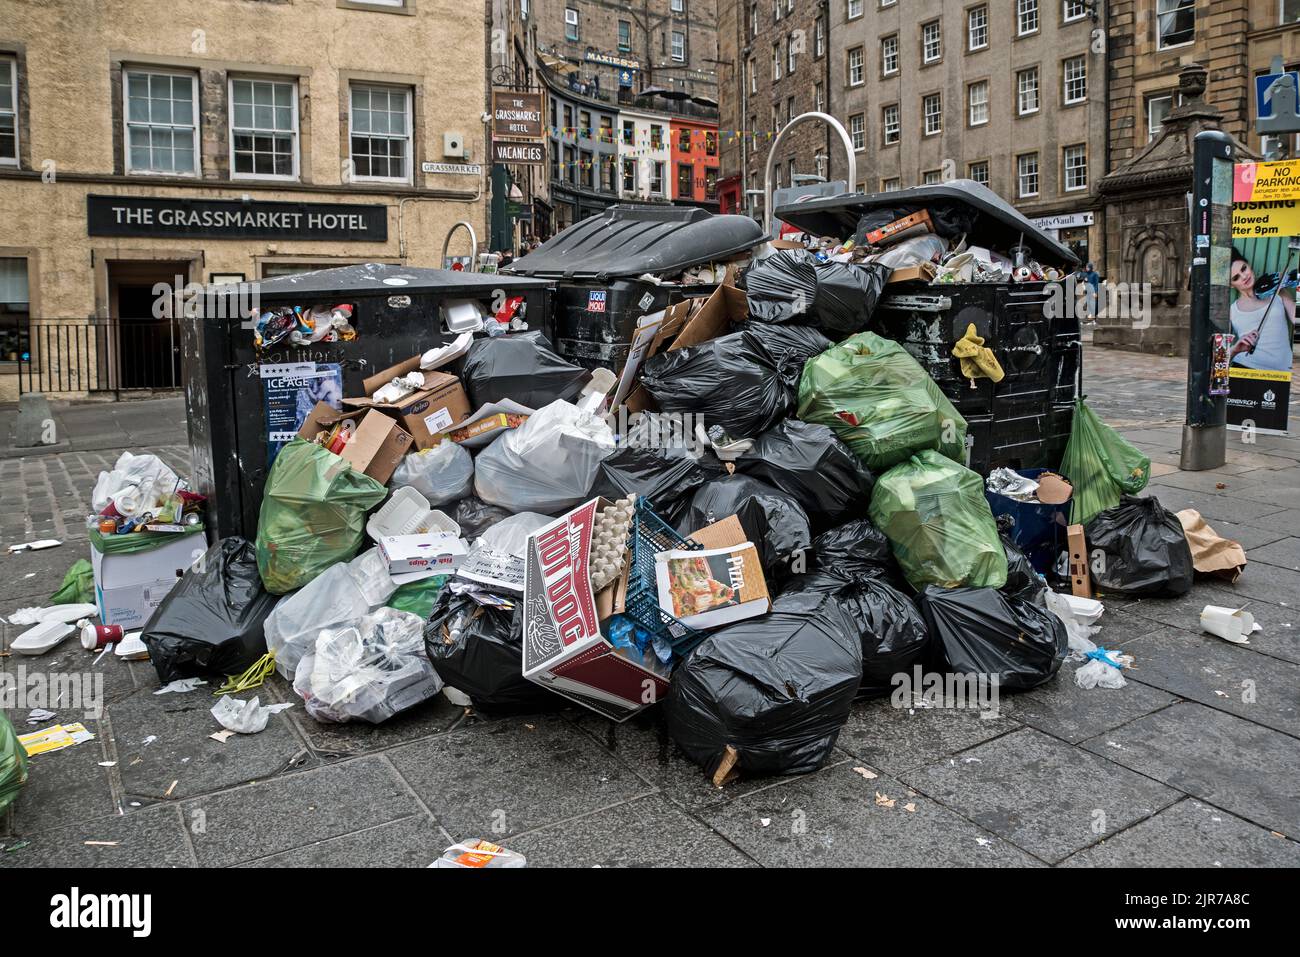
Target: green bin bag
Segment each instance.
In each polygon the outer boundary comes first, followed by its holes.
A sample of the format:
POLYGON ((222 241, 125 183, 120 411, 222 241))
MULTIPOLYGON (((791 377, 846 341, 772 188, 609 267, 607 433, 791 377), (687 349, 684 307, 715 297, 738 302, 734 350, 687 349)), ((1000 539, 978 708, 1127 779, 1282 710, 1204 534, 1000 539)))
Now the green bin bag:
POLYGON ((1087 524, 1101 512, 1119 505, 1124 494, 1134 495, 1147 486, 1150 473, 1150 460, 1103 422, 1080 398, 1076 403, 1071 434, 1059 470, 1073 485, 1071 521, 1077 524, 1087 524))
POLYGON ((66 573, 60 588, 49 599, 50 604, 95 603, 94 577, 92 563, 85 559, 77 559, 66 573))
POLYGON ((877 473, 897 464, 923 449, 937 450, 956 462, 964 462, 967 423, 917 361, 898 343, 867 332, 849 338, 807 362, 799 385, 797 417, 803 421, 829 426, 865 465, 877 473))
POLYGON ((26 755, 8 718, 0 711, 0 814, 15 800, 27 777, 26 755))
POLYGON ((869 512, 872 522, 888 537, 894 555, 909 583, 919 592, 931 584, 946 587, 970 586, 1000 588, 1006 583, 1008 570, 1006 557, 993 516, 985 496, 982 477, 933 450, 924 450, 886 472, 875 484, 869 512))
POLYGON ((284 594, 305 585, 330 566, 353 558, 364 541, 366 513, 385 498, 386 490, 381 483, 354 469, 344 460, 319 445, 295 438, 277 455, 266 484, 259 517, 256 545, 257 566, 265 587, 271 594, 284 594))
POLYGON ((414 614, 423 619, 428 621, 440 593, 451 575, 437 575, 429 578, 407 583, 399 586, 392 594, 386 603, 388 607, 414 614))

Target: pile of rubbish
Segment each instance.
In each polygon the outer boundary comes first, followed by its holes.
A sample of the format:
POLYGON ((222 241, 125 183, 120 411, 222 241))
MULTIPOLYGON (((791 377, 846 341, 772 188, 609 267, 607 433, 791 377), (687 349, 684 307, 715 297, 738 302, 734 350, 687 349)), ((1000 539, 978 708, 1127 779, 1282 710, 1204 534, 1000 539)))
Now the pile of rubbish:
MULTIPOLYGON (((1236 557, 1196 514, 1173 516, 1142 491, 1151 464, 1078 401, 1064 459, 980 474, 968 466, 971 437, 950 382, 941 386, 906 345, 869 328, 886 286, 920 265, 934 282, 1023 282, 1053 274, 1018 248, 1000 254, 972 244, 976 221, 956 206, 865 215, 852 237, 757 256, 733 285, 734 268, 716 268, 713 291, 641 317, 626 363, 591 370, 562 356, 542 329, 519 330, 520 304, 492 331, 448 308, 446 334, 430 335, 426 350, 363 380, 364 395, 316 403, 273 455, 254 537, 202 541, 201 501, 156 457, 125 455, 95 486, 91 615, 102 620, 85 647, 99 650, 136 632, 163 685, 202 676, 220 679, 219 695, 247 693, 278 672, 314 721, 384 723, 439 696, 488 714, 532 713, 577 704, 619 721, 657 707, 678 747, 720 784, 734 774, 796 774, 823 766, 856 698, 888 696, 912 669, 975 678, 986 690, 1016 692, 1054 680, 1069 657, 1081 663, 1076 680, 1088 687, 1116 687, 1130 659, 1093 644, 1102 594, 1183 595, 1197 570, 1230 575, 1236 557), (178 541, 186 555, 148 559, 178 541)), ((352 312, 305 307, 262 316, 258 344, 349 335, 352 312)), ((505 849, 474 841, 449 851, 448 866, 518 866, 505 849)), ((233 700, 213 713, 226 727, 253 734, 269 715, 256 701, 233 700)), ((955 338, 952 368, 987 375, 999 364, 990 348, 955 338)), ((0 808, 24 770, 0 720, 0 808)), ((1215 612, 1206 620, 1226 633, 1242 622, 1215 612)))

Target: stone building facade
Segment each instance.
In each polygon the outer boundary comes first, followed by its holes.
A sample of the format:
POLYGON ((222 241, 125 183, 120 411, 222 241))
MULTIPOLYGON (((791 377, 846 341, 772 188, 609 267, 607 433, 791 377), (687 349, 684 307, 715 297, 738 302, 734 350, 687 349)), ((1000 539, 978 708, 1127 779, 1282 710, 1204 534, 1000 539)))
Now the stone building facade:
MULTIPOLYGON (((44 4, 0 0, 0 277, 0 399, 14 397, 21 355, 30 352, 36 386, 74 392, 179 386, 179 337, 167 306, 158 314, 154 285, 256 279, 305 269, 372 261, 440 267, 444 238, 462 220, 485 235, 485 175, 455 168, 486 163, 487 8, 439 0, 332 0, 318 3, 91 0, 44 4), (17 136, 3 136, 7 117, 17 136)), ((475 253, 463 235, 451 252, 475 253)))

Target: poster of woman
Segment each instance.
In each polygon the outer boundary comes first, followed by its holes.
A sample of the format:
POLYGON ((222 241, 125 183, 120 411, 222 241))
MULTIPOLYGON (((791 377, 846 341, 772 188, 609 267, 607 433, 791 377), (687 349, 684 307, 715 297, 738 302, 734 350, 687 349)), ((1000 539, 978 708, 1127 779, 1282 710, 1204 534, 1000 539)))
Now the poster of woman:
POLYGON ((1292 373, 1296 315, 1297 271, 1300 267, 1300 252, 1293 248, 1293 241, 1285 237, 1263 238, 1237 238, 1231 251, 1229 319, 1234 340, 1230 351, 1231 387, 1228 402, 1228 426, 1239 428, 1247 426, 1266 432, 1286 432, 1287 410, 1292 373))

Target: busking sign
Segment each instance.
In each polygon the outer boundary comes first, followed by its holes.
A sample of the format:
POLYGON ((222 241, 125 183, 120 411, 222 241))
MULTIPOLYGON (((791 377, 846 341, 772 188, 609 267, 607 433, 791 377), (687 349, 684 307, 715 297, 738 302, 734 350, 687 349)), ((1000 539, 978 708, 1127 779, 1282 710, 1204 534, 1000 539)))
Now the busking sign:
POLYGON ((309 239, 341 241, 383 242, 387 240, 387 208, 382 205, 373 205, 236 201, 204 199, 89 195, 87 199, 88 234, 95 236, 219 239, 309 239))

